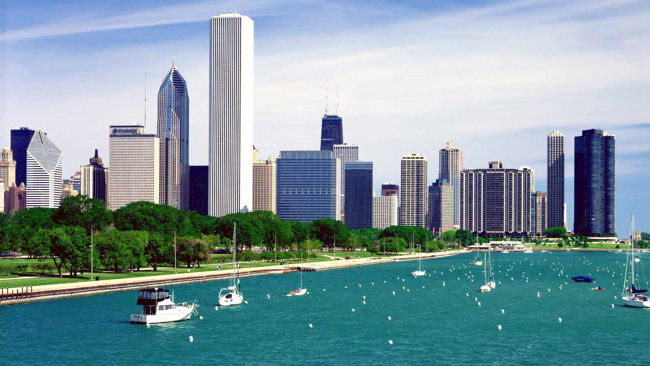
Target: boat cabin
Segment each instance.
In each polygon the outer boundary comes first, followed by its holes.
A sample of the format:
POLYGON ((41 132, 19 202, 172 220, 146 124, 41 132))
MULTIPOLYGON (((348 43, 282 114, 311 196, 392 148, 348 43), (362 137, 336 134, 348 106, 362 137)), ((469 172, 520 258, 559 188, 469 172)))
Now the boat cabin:
POLYGON ((137 304, 138 305, 154 306, 158 304, 157 303, 170 298, 169 291, 165 289, 159 288, 153 288, 151 289, 140 290, 138 295, 137 304))

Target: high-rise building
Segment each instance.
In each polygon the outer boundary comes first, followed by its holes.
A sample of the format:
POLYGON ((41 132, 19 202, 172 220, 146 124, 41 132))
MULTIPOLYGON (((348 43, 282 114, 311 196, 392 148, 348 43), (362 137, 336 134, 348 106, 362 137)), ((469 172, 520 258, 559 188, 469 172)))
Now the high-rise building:
POLYGON ((374 228, 383 229, 392 226, 398 225, 398 195, 383 195, 381 196, 376 196, 372 198, 372 227, 374 228))
POLYGON ((205 166, 190 166, 190 205, 189 210, 193 210, 202 215, 208 215, 208 183, 209 169, 207 165, 205 166))
POLYGON ((575 137, 575 176, 574 199, 574 232, 580 235, 595 236, 612 235, 616 234, 615 225, 615 136, 601 130, 592 129, 582 131, 582 135, 575 137))
POLYGON ((25 127, 21 127, 20 129, 11 130, 11 149, 13 153, 13 157, 16 162, 16 186, 19 186, 23 183, 27 184, 26 179, 26 160, 27 148, 31 141, 35 131, 25 127))
POLYGON ((446 148, 439 150, 439 174, 438 178, 439 182, 446 181, 454 187, 454 225, 459 225, 460 219, 460 186, 459 188, 460 173, 463 169, 463 155, 462 150, 451 146, 449 141, 446 148))
POLYGON ((342 191, 341 204, 344 209, 345 203, 345 162, 354 162, 359 160, 359 147, 356 145, 341 144, 337 144, 332 147, 333 157, 341 160, 341 170, 340 174, 342 191))
POLYGON ((75 174, 69 178, 65 179, 63 179, 63 184, 68 184, 72 186, 72 189, 76 190, 78 192, 82 191, 81 190, 81 172, 79 171, 75 171, 75 174))
POLYGON ((12 150, 8 147, 4 147, 1 153, 0 160, 0 179, 3 179, 4 185, 0 187, 3 192, 16 183, 16 163, 13 159, 13 155, 12 150))
POLYGON ((426 227, 426 217, 428 212, 427 191, 427 161, 424 155, 417 154, 409 154, 401 158, 401 195, 400 218, 400 225, 405 226, 417 226, 426 227))
POLYGON ((19 210, 26 209, 26 188, 24 183, 20 183, 22 184, 18 188, 13 183, 4 193, 4 213, 14 212, 19 210))
POLYGON ((443 181, 437 180, 429 186, 428 199, 428 221, 429 219, 428 229, 436 235, 440 235, 446 231, 454 230, 454 188, 449 181, 443 181))
POLYGON ((75 196, 79 195, 79 191, 75 190, 72 184, 64 184, 66 183, 62 184, 62 190, 61 199, 63 199, 71 196, 75 196))
POLYGON ((548 196, 547 192, 541 192, 537 191, 532 194, 531 211, 531 226, 532 224, 531 233, 534 235, 543 235, 544 231, 548 228, 548 196))
POLYGON ((220 216, 252 209, 252 183, 253 111, 253 56, 254 24, 251 18, 234 13, 225 13, 210 19, 210 68, 209 169, 209 215, 220 216))
POLYGON ((343 144, 342 116, 334 115, 330 115, 326 112, 322 119, 321 140, 320 150, 326 150, 333 151, 333 146, 339 144, 343 144))
POLYGON ((189 209, 189 123, 189 100, 186 82, 172 62, 172 67, 161 83, 158 95, 158 121, 157 132, 160 139, 160 176, 159 191, 160 197, 159 202, 183 210, 189 209))
POLYGON ((159 204, 159 187, 160 157, 159 138, 153 134, 146 134, 143 125, 114 125, 110 127, 109 144, 109 159, 110 163, 109 182, 109 209, 116 210, 132 202, 141 201, 146 201, 159 204))
POLYGON ((534 188, 534 172, 526 166, 519 169, 504 169, 501 161, 491 161, 488 169, 466 169, 461 171, 460 182, 461 205, 460 228, 488 236, 523 235, 530 233, 531 229, 531 199, 534 188))
POLYGON ((308 222, 318 219, 340 219, 340 160, 333 158, 331 151, 326 150, 322 151, 281 151, 280 156, 277 160, 277 214, 283 220, 308 222))
MULTIPOLYGON (((3 188, 2 193, 2 197, 0 197, 0 212, 4 212, 4 192, 5 190, 3 188)), ((1 177, 0 179, 0 187, 4 187, 5 186, 4 181, 1 177)))
POLYGON ((564 135, 558 131, 553 131, 547 135, 547 180, 548 202, 548 227, 560 227, 564 226, 564 207, 565 201, 564 184, 565 166, 564 135))
POLYGON ((270 157, 266 160, 258 160, 254 162, 253 167, 253 211, 268 211, 276 213, 276 162, 270 157))
POLYGON ((80 194, 91 198, 95 198, 103 202, 106 202, 106 170, 103 165, 102 159, 98 155, 98 150, 95 148, 94 156, 89 159, 90 164, 81 166, 80 168, 81 176, 80 194))
POLYGON ((392 183, 384 183, 383 185, 382 183, 381 194, 383 196, 399 196, 399 185, 392 183))
POLYGON ((345 174, 347 178, 345 180, 345 224, 349 229, 372 228, 372 213, 373 197, 372 193, 373 181, 373 162, 362 162, 354 161, 345 163, 345 174))
POLYGON ((56 208, 59 206, 61 198, 63 157, 61 150, 50 140, 46 133, 40 130, 35 130, 31 140, 26 151, 26 186, 27 192, 26 208, 41 207, 56 208))

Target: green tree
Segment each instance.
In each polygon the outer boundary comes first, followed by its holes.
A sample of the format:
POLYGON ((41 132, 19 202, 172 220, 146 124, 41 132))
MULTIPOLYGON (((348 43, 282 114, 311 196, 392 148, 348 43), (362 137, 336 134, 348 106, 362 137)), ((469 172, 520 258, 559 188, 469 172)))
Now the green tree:
POLYGON ((566 238, 567 236, 567 229, 561 226, 557 226, 559 227, 551 227, 544 230, 544 234, 548 237, 555 238, 566 238))
POLYGON ((66 226, 78 226, 85 229, 87 235, 91 235, 91 229, 95 231, 103 230, 112 220, 112 214, 106 207, 105 203, 97 199, 81 195, 76 196, 70 196, 63 199, 59 207, 53 214, 53 220, 56 224, 66 226))
POLYGON ((460 230, 457 230, 455 234, 455 238, 456 242, 460 244, 464 247, 474 244, 474 242, 476 238, 472 233, 472 231, 459 229, 460 230))
POLYGON ((312 222, 312 225, 314 229, 313 233, 315 238, 319 240, 325 245, 329 247, 340 246, 346 245, 350 237, 350 233, 346 226, 340 221, 329 219, 320 219, 312 222))
POLYGON ((144 256, 147 264, 152 267, 154 271, 157 271, 158 265, 162 263, 169 263, 173 262, 173 245, 170 238, 159 232, 149 232, 147 244, 144 251, 144 256))
POLYGON ((177 256, 181 261, 186 263, 189 269, 194 264, 199 267, 201 262, 205 262, 209 257, 209 248, 207 243, 200 239, 184 237, 177 241, 178 245, 177 256))
POLYGON ((7 229, 8 235, 8 245, 10 249, 15 251, 20 250, 27 254, 31 257, 34 256, 34 250, 31 246, 34 242, 30 239, 35 232, 40 229, 50 229, 56 226, 52 218, 55 209, 38 207, 17 211, 11 214, 9 226, 7 229))
POLYGON ((433 234, 426 229, 422 227, 408 226, 392 226, 383 230, 379 236, 379 238, 392 237, 398 237, 404 239, 408 243, 412 242, 415 244, 423 243, 428 240, 433 240, 433 234))
POLYGON ((450 230, 442 233, 441 237, 444 242, 450 243, 454 241, 455 239, 456 231, 454 230, 450 230))
POLYGON ((128 231, 110 230, 102 233, 95 236, 95 245, 100 254, 100 261, 105 268, 109 268, 116 272, 123 271, 127 269, 139 268, 141 264, 145 263, 144 251, 148 241, 148 236, 147 232, 139 231, 128 231))

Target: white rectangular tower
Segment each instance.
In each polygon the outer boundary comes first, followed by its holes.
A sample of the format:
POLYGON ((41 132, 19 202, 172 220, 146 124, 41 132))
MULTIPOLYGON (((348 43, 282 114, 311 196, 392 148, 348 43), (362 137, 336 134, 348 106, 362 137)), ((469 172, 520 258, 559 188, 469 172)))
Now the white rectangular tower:
POLYGON ((210 19, 210 62, 209 153, 209 172, 208 213, 212 216, 221 216, 232 213, 252 210, 253 92, 254 22, 249 18, 236 13, 225 13, 210 19))

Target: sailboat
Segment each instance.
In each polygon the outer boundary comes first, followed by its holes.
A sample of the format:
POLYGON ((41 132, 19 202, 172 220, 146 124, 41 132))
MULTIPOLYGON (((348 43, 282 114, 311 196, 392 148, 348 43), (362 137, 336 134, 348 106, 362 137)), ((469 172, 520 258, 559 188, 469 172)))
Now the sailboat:
POLYGON ((485 284, 480 287, 480 290, 482 293, 489 292, 493 289, 492 288, 489 283, 487 279, 487 263, 486 254, 484 251, 484 262, 483 260, 484 266, 484 278, 485 284))
POLYGON ((639 263, 638 262, 634 252, 634 217, 631 218, 631 242, 630 247, 628 250, 626 262, 626 270, 624 278, 624 282, 622 298, 625 306, 640 308, 650 308, 650 300, 647 289, 636 289, 635 284, 638 275, 635 271, 635 263, 639 263), (629 276, 630 287, 627 286, 628 278, 628 267, 630 270, 630 278, 629 276))
POLYGON ((236 223, 234 224, 233 243, 233 274, 230 286, 220 289, 219 294, 219 304, 223 306, 240 305, 243 301, 243 295, 240 291, 240 283, 237 263, 236 260, 237 247, 236 238, 236 223))
MULTIPOLYGON (((475 259, 473 263, 475 264, 473 265, 479 265, 477 266, 483 265, 483 261, 480 258, 480 256, 478 252, 475 259)), ((478 239, 478 235, 476 238, 476 243, 478 249, 478 243, 479 243, 478 239)))
MULTIPOLYGON (((303 287, 303 272, 302 268, 299 268, 300 276, 300 284, 299 288, 293 290, 286 294, 286 296, 301 296, 306 294, 307 293, 307 289, 303 287)), ((309 252, 309 239, 308 237, 308 254, 309 252)), ((301 255, 301 263, 302 261, 302 253, 301 255)))
POLYGON ((496 283, 493 278, 492 264, 491 255, 491 247, 488 252, 489 272, 489 279, 487 283, 493 290, 496 286, 496 283))
MULTIPOLYGON (((411 273, 413 277, 425 276, 426 275, 426 271, 422 269, 421 256, 421 251, 418 260, 418 270, 416 270, 411 273)), ((413 246, 413 242, 412 240, 412 244, 413 246)))

